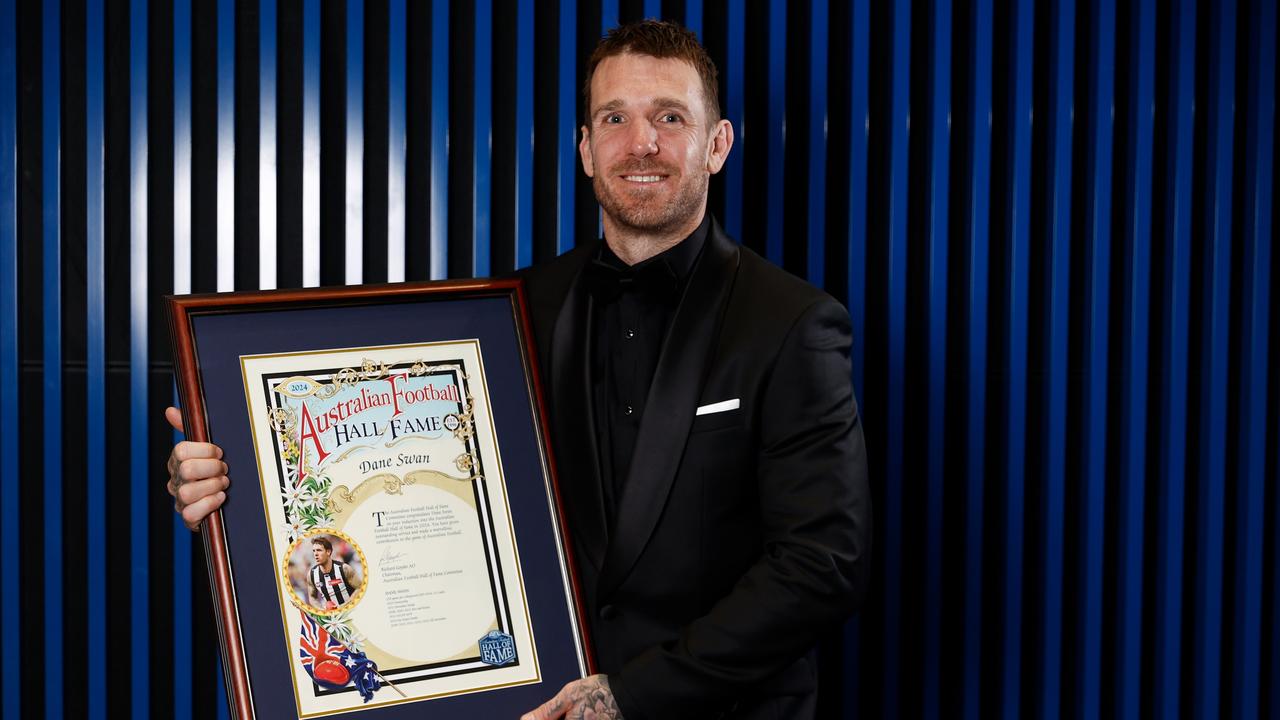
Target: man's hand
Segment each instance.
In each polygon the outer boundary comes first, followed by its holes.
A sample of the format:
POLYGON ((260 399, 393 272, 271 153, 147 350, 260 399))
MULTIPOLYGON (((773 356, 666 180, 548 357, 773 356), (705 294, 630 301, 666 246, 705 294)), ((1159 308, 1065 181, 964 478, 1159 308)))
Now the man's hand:
MULTIPOLYGON (((197 530, 203 519, 218 509, 226 499, 225 491, 229 484, 226 464, 221 460, 223 453, 219 446, 208 443, 182 441, 175 445, 168 459, 169 480, 167 486, 169 494, 175 498, 175 511, 181 514, 184 524, 191 530, 197 530)), ((176 431, 183 432, 181 413, 177 408, 170 407, 165 410, 165 418, 176 431)))
POLYGON ((622 715, 611 692, 607 676, 599 674, 571 682, 564 686, 556 696, 536 709, 522 716, 521 720, 555 720, 559 718, 570 720, 622 720, 622 715))

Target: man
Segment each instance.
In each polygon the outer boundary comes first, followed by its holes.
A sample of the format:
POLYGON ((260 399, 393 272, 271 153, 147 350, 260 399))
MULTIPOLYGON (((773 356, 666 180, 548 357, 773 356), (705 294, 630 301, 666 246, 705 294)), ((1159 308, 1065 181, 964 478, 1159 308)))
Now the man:
POLYGON ((314 563, 308 573, 309 593, 311 602, 318 607, 325 609, 336 609, 348 601, 357 590, 360 584, 353 568, 346 563, 333 559, 332 543, 328 537, 321 535, 312 539, 312 546, 314 563))
MULTIPOLYGON (((525 273, 536 337, 548 387, 557 461, 601 674, 573 682, 524 718, 812 718, 817 684, 812 647, 858 608, 868 574, 870 511, 864 443, 850 384, 849 316, 835 300, 733 243, 706 213, 708 176, 720 170, 733 144, 733 127, 720 115, 714 65, 693 34, 673 24, 648 21, 611 30, 588 61, 580 156, 603 210, 605 236, 525 273)), ((193 526, 225 499, 225 466, 216 447, 193 444, 170 457, 175 479, 195 480, 176 495, 184 520, 193 526)))

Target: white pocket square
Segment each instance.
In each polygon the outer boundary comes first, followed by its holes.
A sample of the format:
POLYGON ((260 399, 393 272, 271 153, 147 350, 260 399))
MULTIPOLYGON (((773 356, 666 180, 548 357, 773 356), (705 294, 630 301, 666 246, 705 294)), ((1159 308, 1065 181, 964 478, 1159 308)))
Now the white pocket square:
POLYGON ((728 411, 738 409, 740 405, 740 399, 736 398, 733 399, 701 406, 696 409, 695 415, 698 416, 719 413, 728 411))

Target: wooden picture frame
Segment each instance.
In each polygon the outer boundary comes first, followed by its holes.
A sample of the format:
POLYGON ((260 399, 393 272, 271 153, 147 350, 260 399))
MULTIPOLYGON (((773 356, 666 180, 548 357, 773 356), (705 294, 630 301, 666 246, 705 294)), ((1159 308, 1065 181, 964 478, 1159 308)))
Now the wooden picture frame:
POLYGON ((596 671, 548 436, 545 407, 522 280, 512 279, 437 282, 166 297, 186 437, 222 446, 233 482, 225 505, 202 525, 230 706, 236 717, 320 717, 355 711, 368 718, 418 717, 429 707, 432 718, 514 717, 541 704, 568 682, 596 671))

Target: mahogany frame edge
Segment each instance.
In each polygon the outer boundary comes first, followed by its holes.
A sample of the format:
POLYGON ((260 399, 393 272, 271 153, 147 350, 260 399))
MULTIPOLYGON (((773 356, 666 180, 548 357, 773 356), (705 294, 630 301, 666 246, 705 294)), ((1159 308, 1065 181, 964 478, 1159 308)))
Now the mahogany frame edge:
MULTIPOLYGON (((220 629, 219 642, 230 709, 235 718, 254 718, 252 699, 247 680, 247 666, 232 585, 221 510, 219 509, 200 524, 210 585, 216 600, 215 619, 220 629)), ((198 304, 181 302, 178 296, 165 296, 169 311, 170 331, 175 377, 183 419, 184 437, 199 442, 210 442, 199 375, 196 365, 194 341, 188 308, 198 304)))
POLYGON ((571 532, 566 521, 567 515, 558 479, 558 474, 548 426, 548 414, 542 382, 536 343, 532 331, 533 325, 523 280, 520 280, 513 295, 519 316, 517 324, 517 333, 523 336, 534 400, 537 408, 536 427, 540 441, 546 452, 547 471, 553 493, 563 552, 565 556, 577 613, 579 629, 582 635, 588 675, 596 675, 598 668, 593 650, 589 619, 585 613, 586 606, 573 546, 571 532))

